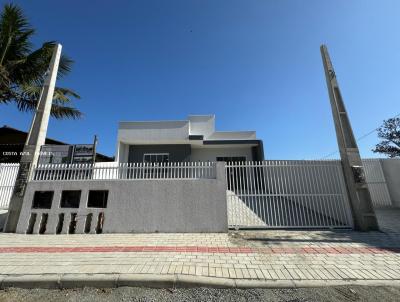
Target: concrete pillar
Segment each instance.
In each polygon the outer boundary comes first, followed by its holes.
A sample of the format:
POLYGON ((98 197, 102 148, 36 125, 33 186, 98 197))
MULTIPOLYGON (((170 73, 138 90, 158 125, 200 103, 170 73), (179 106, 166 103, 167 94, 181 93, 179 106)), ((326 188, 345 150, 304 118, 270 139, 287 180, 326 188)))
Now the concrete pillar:
POLYGON ((96 234, 96 229, 98 221, 99 212, 95 211, 91 213, 93 213, 92 219, 91 226, 89 234, 96 234))
POLYGON ((78 212, 78 216, 76 229, 75 234, 84 234, 84 230, 87 217, 87 216, 88 215, 83 212, 78 212))
POLYGON ((226 163, 224 162, 216 162, 216 179, 219 181, 225 182, 226 185, 226 173, 225 169, 226 163))
POLYGON ((58 221, 58 215, 54 214, 53 212, 49 212, 49 216, 46 229, 45 234, 54 234, 56 233, 56 229, 58 221))
POLYGON ((61 234, 68 234, 69 231, 69 227, 71 222, 71 212, 64 212, 64 220, 62 229, 61 234))
POLYGON ((32 234, 39 234, 39 231, 42 220, 42 212, 38 212, 37 215, 36 221, 34 226, 32 234))
POLYGON ((10 201, 8 215, 3 232, 16 232, 17 225, 23 203, 23 199, 27 183, 31 176, 32 171, 32 167, 36 165, 38 160, 41 146, 45 144, 45 142, 50 114, 54 92, 55 85, 61 53, 62 46, 58 43, 53 52, 49 67, 49 71, 45 80, 40 97, 23 152, 17 177, 12 197, 10 201))
POLYGON ((369 190, 366 182, 365 175, 359 151, 351 126, 341 94, 334 70, 326 46, 322 45, 320 49, 322 57, 330 100, 335 127, 337 139, 345 181, 348 193, 354 221, 355 229, 364 231, 373 230, 378 230, 378 225, 369 190))

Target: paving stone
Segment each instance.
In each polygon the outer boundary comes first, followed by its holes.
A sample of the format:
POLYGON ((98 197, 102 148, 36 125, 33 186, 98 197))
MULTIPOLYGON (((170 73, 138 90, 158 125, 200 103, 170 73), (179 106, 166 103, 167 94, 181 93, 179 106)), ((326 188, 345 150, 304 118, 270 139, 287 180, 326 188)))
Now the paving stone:
POLYGON ((230 234, 123 234, 35 236, 15 234, 0 234, 0 277, 48 274, 72 275, 83 274, 122 274, 120 273, 151 275, 177 275, 242 279, 295 280, 400 280, 400 227, 387 226, 388 231, 384 233, 373 232, 361 233, 350 231, 291 231, 279 230, 239 231, 234 237, 230 234))

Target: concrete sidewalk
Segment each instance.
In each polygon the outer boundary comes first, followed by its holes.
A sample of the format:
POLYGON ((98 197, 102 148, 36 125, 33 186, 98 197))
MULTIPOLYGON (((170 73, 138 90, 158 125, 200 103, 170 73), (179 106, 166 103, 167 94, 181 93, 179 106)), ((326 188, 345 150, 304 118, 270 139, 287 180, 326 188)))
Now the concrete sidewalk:
POLYGON ((26 287, 75 287, 84 286, 109 287, 126 285, 169 286, 184 286, 207 285, 219 287, 287 287, 335 285, 352 283, 374 285, 400 285, 400 232, 398 232, 399 211, 380 211, 381 217, 386 217, 382 232, 361 233, 350 231, 284 231, 280 230, 232 232, 228 234, 112 234, 90 235, 26 235, 0 234, 0 277, 1 287, 17 286, 26 287))

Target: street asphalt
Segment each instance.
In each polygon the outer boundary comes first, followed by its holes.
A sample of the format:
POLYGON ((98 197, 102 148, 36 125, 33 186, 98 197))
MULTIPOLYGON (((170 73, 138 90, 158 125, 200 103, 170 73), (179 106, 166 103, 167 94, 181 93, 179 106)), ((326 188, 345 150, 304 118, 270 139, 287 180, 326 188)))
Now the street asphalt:
POLYGON ((357 286, 340 286, 338 287, 312 288, 288 289, 218 289, 202 288, 180 289, 155 289, 135 287, 125 287, 109 289, 99 289, 91 288, 60 290, 34 289, 22 289, 12 288, 0 291, 0 302, 41 302, 45 301, 64 302, 100 302, 105 301, 112 302, 116 301, 145 302, 170 301, 178 302, 201 301, 213 302, 214 301, 249 301, 299 302, 362 301, 381 302, 400 301, 400 287, 379 287, 357 286))

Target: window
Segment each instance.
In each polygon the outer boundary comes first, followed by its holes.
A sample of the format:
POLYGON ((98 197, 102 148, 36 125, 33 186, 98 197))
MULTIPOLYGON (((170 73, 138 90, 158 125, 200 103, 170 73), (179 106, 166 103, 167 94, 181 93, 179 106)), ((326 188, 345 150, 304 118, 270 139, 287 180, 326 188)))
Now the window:
POLYGON ((107 206, 108 194, 108 190, 90 190, 89 193, 87 207, 90 208, 106 208, 107 206))
POLYGON ((60 206, 62 208, 79 208, 81 193, 81 191, 79 190, 69 190, 67 191, 62 191, 61 201, 60 206))
POLYGON ((242 156, 238 156, 240 157, 217 157, 217 161, 232 162, 242 162, 246 161, 246 157, 242 156))
POLYGON ((34 209, 49 209, 51 208, 54 192, 55 191, 35 191, 32 207, 34 209))
POLYGON ((162 163, 169 162, 169 153, 145 153, 143 156, 143 162, 148 163, 162 163))

